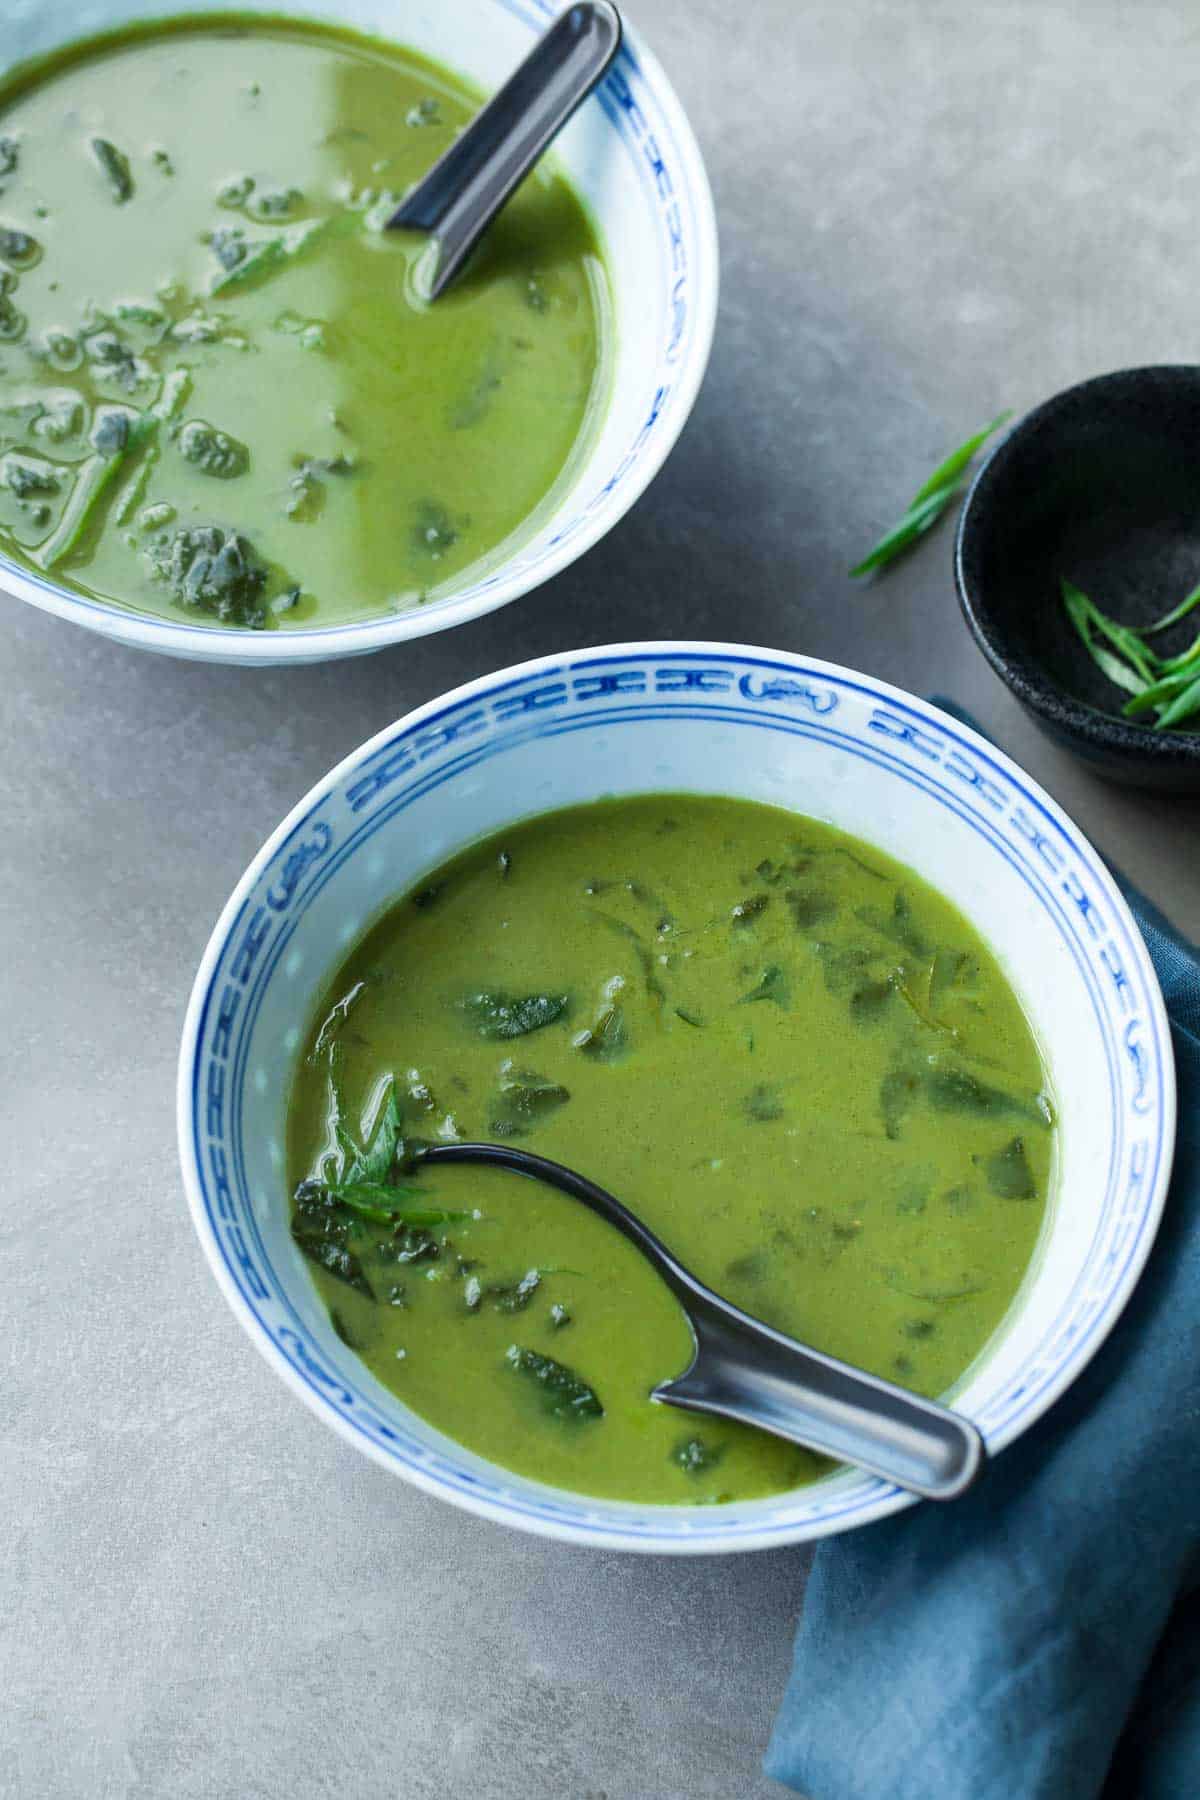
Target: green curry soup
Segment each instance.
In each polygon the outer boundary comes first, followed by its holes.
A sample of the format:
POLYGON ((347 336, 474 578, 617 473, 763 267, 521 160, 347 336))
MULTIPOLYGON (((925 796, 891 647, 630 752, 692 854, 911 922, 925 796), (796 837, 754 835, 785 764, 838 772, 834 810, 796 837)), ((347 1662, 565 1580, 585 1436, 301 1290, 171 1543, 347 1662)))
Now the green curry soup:
POLYGON ((703 1280, 771 1325, 930 1396, 948 1390, 983 1348, 1014 1299, 1042 1226, 1055 1141, 1045 1075, 1027 1022, 995 959, 961 914, 908 870, 833 828, 769 807, 721 799, 658 795, 593 804, 536 818, 464 852, 390 910, 345 961, 318 1008, 294 1083, 289 1115, 292 1230, 341 1336, 383 1383, 438 1427, 495 1462, 566 1488, 648 1502, 713 1502, 773 1493, 816 1477, 828 1465, 768 1435, 651 1402, 651 1387, 687 1366, 691 1332, 676 1302, 627 1240, 576 1202, 501 1171, 413 1164, 422 1141, 509 1138, 582 1170, 626 1201, 703 1280))
POLYGON ((470 565, 485 564, 548 501, 602 402, 606 283, 589 219, 565 181, 543 165, 497 221, 465 277, 435 306, 421 301, 418 265, 426 239, 383 229, 400 197, 450 143, 480 102, 446 73, 408 52, 337 28, 220 15, 146 26, 81 44, 13 76, 0 94, 0 545, 15 557, 90 595, 193 623, 297 627, 342 621, 422 604, 470 565))

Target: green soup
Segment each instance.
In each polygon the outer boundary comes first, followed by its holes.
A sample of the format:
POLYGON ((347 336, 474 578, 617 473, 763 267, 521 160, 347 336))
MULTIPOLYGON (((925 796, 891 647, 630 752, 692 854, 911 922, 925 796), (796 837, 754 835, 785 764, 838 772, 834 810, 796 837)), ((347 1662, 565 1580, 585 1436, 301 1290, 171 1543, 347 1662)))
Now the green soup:
POLYGON ((767 1494, 810 1480, 827 1466, 809 1453, 736 1424, 695 1418, 649 1399, 650 1390, 690 1361, 690 1328, 674 1299, 626 1239, 580 1205, 525 1179, 469 1167, 412 1167, 420 1141, 511 1138, 581 1170, 625 1200, 703 1280, 771 1325, 930 1396, 950 1389, 996 1331, 1026 1271, 1044 1216, 1055 1139, 1045 1077, 1029 1027, 993 956, 959 913, 907 869, 823 824, 756 804, 662 794, 597 804, 535 818, 462 854, 392 909, 346 959, 318 1009, 294 1083, 289 1119, 293 1233, 345 1342, 406 1403, 481 1455, 561 1487, 649 1502, 698 1503, 767 1494))
POLYGON ((493 228, 468 272, 435 306, 419 298, 424 237, 383 229, 403 193, 439 157, 480 102, 442 70, 387 44, 309 23, 216 17, 139 28, 79 45, 14 77, 0 95, 0 538, 7 553, 93 596, 191 622, 292 627, 332 623, 422 605, 467 568, 483 569, 545 509, 602 402, 606 285, 592 229, 572 190, 545 165, 530 178, 493 228))

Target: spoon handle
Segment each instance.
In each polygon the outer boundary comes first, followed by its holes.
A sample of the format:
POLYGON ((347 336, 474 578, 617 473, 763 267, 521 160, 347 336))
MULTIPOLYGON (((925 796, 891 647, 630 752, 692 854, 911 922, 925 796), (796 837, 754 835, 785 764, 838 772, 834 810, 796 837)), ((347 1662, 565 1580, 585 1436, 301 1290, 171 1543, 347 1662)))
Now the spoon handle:
POLYGON ((408 196, 388 221, 389 227, 417 227, 436 233, 439 256, 428 294, 435 299, 455 276, 488 224, 614 59, 621 42, 621 20, 610 0, 577 0, 554 21, 525 60, 408 196))
POLYGON ((986 1465, 986 1449, 978 1429, 959 1414, 798 1342, 730 1304, 694 1276, 644 1223, 609 1192, 566 1166, 507 1144, 459 1142, 434 1145, 420 1151, 420 1162, 467 1162, 502 1168, 540 1180, 581 1201, 620 1230, 649 1260, 678 1299, 692 1325, 697 1350, 687 1371, 655 1388, 653 1398, 689 1410, 730 1417, 864 1469, 924 1497, 939 1500, 955 1499, 969 1488, 986 1465))
POLYGON ((799 1343, 745 1314, 697 1283, 686 1304, 698 1345, 692 1364, 681 1376, 656 1387, 654 1398, 690 1410, 730 1417, 873 1473, 905 1489, 934 1500, 954 1500, 971 1486, 987 1462, 984 1444, 975 1426, 955 1412, 799 1343))

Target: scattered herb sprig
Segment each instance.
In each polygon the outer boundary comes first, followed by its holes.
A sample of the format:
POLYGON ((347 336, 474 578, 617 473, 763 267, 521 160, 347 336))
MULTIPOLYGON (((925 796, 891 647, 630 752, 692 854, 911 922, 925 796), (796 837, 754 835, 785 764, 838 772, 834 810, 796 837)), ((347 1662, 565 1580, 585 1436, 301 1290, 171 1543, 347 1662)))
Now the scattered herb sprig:
POLYGON ((1154 730, 1174 729, 1200 721, 1200 634, 1182 654, 1162 658, 1147 640, 1183 620, 1200 605, 1200 584, 1175 607, 1151 625, 1139 628, 1125 625, 1105 614, 1083 591, 1063 577, 1060 584, 1064 610, 1089 654, 1106 678, 1129 696, 1121 708, 1124 717, 1139 718, 1152 712, 1154 730))
MULTIPOLYGON (((1060 588, 1066 614, 1098 669, 1127 696, 1121 709, 1123 717, 1148 720, 1156 730, 1200 729, 1200 635, 1179 655, 1164 658, 1148 641, 1184 619, 1200 605, 1200 584, 1164 616, 1145 628, 1128 626, 1104 613, 1087 594, 1063 577, 1060 588)), ((925 535, 964 492, 974 458, 986 442, 1012 415, 1006 410, 949 454, 915 493, 905 513, 850 572, 852 577, 863 577, 888 567, 925 535)))
POLYGON ((888 566, 932 528, 965 489, 970 465, 980 448, 1012 416, 1006 410, 949 454, 917 491, 904 514, 850 572, 852 577, 861 577, 888 566))

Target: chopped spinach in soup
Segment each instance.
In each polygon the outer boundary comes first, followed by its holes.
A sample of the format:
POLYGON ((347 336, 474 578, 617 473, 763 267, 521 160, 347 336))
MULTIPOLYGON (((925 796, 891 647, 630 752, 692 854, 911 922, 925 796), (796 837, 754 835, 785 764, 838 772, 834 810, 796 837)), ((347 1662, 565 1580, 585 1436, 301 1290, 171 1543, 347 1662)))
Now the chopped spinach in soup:
POLYGON ((14 74, 0 93, 0 548, 90 596, 192 623, 284 628, 340 622, 426 604, 467 568, 486 567, 550 500, 603 401, 606 280, 586 213, 563 179, 545 164, 521 188, 454 289, 432 307, 419 297, 424 236, 383 229, 403 193, 437 159, 480 102, 451 76, 403 49, 315 23, 215 15, 141 26, 82 43, 14 74))
POLYGON ((1046 1079, 1028 1024, 994 957, 962 915, 905 867, 822 823, 755 803, 658 794, 599 803, 538 817, 464 852, 391 909, 348 957, 320 1003, 295 1079, 288 1123, 293 1232, 341 1336, 380 1380, 441 1429, 496 1462, 562 1487, 652 1503, 716 1502, 785 1490, 825 1471, 820 1459, 759 1432, 652 1403, 649 1390, 687 1365, 692 1340, 679 1306, 629 1242, 584 1207, 535 1183, 480 1168, 413 1164, 423 1142, 509 1138, 580 1169, 626 1200, 706 1282, 770 1324, 927 1395, 951 1389, 1000 1324, 1024 1276, 1043 1221, 1055 1143, 1046 1079))

